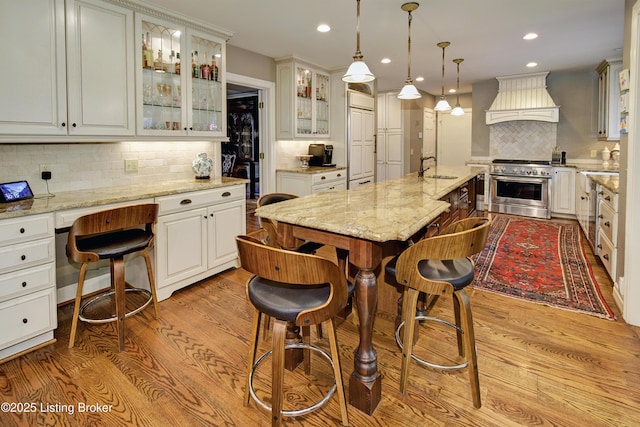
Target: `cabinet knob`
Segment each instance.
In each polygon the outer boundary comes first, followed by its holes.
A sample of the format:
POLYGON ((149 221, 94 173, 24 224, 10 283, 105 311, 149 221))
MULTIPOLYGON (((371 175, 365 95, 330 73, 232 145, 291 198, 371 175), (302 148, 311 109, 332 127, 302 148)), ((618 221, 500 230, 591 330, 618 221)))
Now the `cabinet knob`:
POLYGON ((21 283, 23 284, 21 284, 23 288, 27 286, 27 282, 25 281, 23 282, 21 283))
POLYGON ((609 260, 609 255, 608 254, 604 254, 603 257, 604 259, 609 260))
POLYGON ((23 234, 25 233, 25 230, 22 226, 19 231, 22 235, 23 234))
POLYGON ((75 128, 76 127, 76 123, 72 123, 72 127, 75 128))
POLYGON ((26 255, 21 255, 21 259, 22 261, 26 260, 26 255))
POLYGON ((607 227, 610 227, 610 223, 611 222, 607 221, 603 224, 607 227))
POLYGON ((66 123, 64 122, 62 122, 61 125, 62 127, 66 127, 66 123))
POLYGON ((321 180, 325 180, 326 178, 327 177, 323 176, 322 175, 321 180))
POLYGON ((341 177, 342 176, 339 172, 337 175, 337 177, 341 177))
POLYGON ((27 324, 28 323, 28 319, 27 318, 23 318, 22 320, 23 324, 27 324))
POLYGON ((598 215, 599 220, 600 219, 603 219, 604 218, 602 214, 598 215))
POLYGON ((600 251, 602 249, 602 245, 600 244, 598 244, 597 247, 600 251))

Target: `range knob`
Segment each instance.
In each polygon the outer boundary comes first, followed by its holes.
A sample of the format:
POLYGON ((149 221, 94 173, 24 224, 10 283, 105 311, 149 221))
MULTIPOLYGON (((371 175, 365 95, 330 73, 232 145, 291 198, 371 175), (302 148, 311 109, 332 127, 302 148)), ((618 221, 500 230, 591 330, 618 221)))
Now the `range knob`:
POLYGON ((528 170, 526 171, 527 175, 531 175, 532 171, 530 170, 528 170))

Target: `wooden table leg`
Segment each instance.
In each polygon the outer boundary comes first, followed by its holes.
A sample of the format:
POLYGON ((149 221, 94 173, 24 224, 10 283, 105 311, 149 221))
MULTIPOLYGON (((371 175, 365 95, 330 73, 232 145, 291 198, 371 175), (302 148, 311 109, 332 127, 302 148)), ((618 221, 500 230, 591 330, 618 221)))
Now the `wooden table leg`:
POLYGON ((372 269, 360 269, 355 278, 355 295, 359 325, 359 334, 360 338, 359 345, 355 352, 354 363, 354 371, 351 376, 349 384, 349 403, 369 415, 373 413, 381 399, 381 377, 377 370, 377 353, 373 346, 372 340, 373 326, 377 304, 377 279, 372 269))

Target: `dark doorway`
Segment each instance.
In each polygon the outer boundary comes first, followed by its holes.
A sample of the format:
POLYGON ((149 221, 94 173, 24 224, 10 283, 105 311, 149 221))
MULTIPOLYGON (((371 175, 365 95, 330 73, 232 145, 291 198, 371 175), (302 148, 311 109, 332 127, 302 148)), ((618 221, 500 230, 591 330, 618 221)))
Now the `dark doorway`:
POLYGON ((222 143, 222 154, 235 155, 235 159, 229 173, 230 176, 245 178, 250 180, 247 197, 253 199, 258 198, 260 193, 259 188, 259 155, 260 151, 259 118, 258 106, 259 100, 257 93, 254 88, 253 93, 238 93, 234 95, 228 95, 227 106, 227 135, 229 140, 222 143))

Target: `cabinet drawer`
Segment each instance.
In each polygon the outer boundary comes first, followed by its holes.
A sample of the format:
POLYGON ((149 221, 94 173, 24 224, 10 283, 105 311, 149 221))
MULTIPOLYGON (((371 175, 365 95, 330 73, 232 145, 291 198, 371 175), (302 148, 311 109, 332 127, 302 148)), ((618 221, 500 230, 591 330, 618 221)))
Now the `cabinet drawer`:
POLYGON ((314 173, 312 176, 312 185, 323 184, 329 182, 337 181, 342 180, 346 180, 346 170, 339 170, 323 173, 314 173))
POLYGON ((55 273, 56 275, 55 263, 49 263, 42 266, 33 267, 28 269, 20 270, 16 272, 0 275, 0 301, 16 297, 49 287, 55 287, 55 273))
POLYGON ((598 185, 598 198, 603 202, 609 205, 609 206, 613 211, 618 212, 618 195, 609 190, 601 185, 598 185))
POLYGON ((55 257, 55 238, 51 237, 46 239, 0 248, 0 273, 3 273, 17 270, 54 261, 55 257))
POLYGON ((154 203, 154 199, 139 199, 141 200, 130 201, 105 205, 102 205, 84 208, 73 209, 56 213, 55 218, 55 228, 58 229, 68 228, 72 226, 73 222, 78 218, 82 216, 101 211, 124 206, 130 206, 149 203, 154 203))
POLYGON ((598 227, 607 237, 613 244, 615 246, 617 246, 617 214, 612 209, 609 204, 602 200, 600 200, 599 206, 598 223, 598 227))
POLYGON ((0 221, 0 246, 14 243, 23 242, 54 235, 54 225, 52 213, 45 215, 36 215, 4 220, 0 221))
POLYGON ((597 247, 598 255, 610 276, 615 282, 616 267, 616 263, 617 249, 613 245, 606 237, 601 230, 598 237, 598 242, 597 247))
POLYGON ((55 329, 56 325, 56 311, 55 288, 51 288, 13 299, 0 304, 0 325, 2 325, 2 333, 0 333, 0 348, 4 348, 25 340, 45 332, 55 329))
POLYGON ((155 202, 159 204, 159 214, 162 215, 201 207, 233 200, 241 199, 245 197, 245 185, 235 185, 221 188, 185 193, 169 196, 158 197, 155 202))
POLYGON ((332 183, 330 182, 323 185, 314 185, 312 188, 312 194, 320 193, 323 192, 331 190, 346 190, 346 182, 344 181, 340 182, 340 181, 335 182, 335 181, 332 183))

